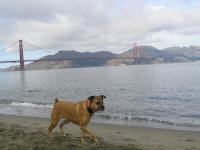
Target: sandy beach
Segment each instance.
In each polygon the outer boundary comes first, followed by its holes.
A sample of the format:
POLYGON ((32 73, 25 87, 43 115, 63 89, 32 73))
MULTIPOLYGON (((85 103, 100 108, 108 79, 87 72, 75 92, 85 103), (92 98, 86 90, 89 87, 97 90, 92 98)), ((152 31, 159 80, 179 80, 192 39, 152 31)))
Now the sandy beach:
POLYGON ((200 132, 192 131, 185 131, 162 129, 135 127, 116 126, 114 125, 98 124, 90 123, 88 127, 98 138, 100 142, 99 146, 94 144, 90 137, 86 136, 87 145, 81 144, 80 138, 81 132, 78 126, 71 124, 66 125, 64 129, 67 136, 61 137, 58 127, 55 128, 53 132, 56 137, 50 138, 48 134, 47 128, 49 124, 49 119, 41 118, 0 115, 0 150, 48 150, 63 150, 72 149, 76 150, 80 149, 84 150, 91 149, 107 149, 105 150, 114 149, 148 150, 200 150, 200 132))

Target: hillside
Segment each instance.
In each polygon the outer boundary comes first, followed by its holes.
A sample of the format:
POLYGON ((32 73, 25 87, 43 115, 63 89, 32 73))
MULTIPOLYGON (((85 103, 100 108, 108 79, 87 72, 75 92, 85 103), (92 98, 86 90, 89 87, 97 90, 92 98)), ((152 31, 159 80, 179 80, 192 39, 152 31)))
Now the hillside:
MULTIPOLYGON (((151 64, 162 63, 179 62, 186 62, 191 60, 187 58, 187 57, 181 54, 173 54, 163 51, 160 50, 154 47, 150 46, 140 46, 137 48, 138 52, 138 64, 151 64)), ((120 59, 115 60, 111 59, 113 60, 109 60, 106 65, 118 65, 123 64, 130 65, 134 64, 134 60, 120 60, 120 59)), ((130 50, 125 52, 117 56, 121 57, 133 56, 133 49, 130 50)))
POLYGON ((170 54, 177 55, 185 55, 183 56, 188 57, 192 60, 200 60, 200 46, 192 46, 188 47, 172 47, 164 49, 162 50, 170 54))
MULTIPOLYGON (((34 62, 25 66, 27 70, 44 69, 57 69, 70 68, 89 67, 98 66, 102 66, 109 60, 107 59, 100 59, 98 60, 70 60, 52 61, 42 61, 34 62)), ((49 55, 42 58, 40 59, 56 59, 75 58, 85 58, 102 57, 111 57, 116 56, 116 54, 109 52, 105 51, 95 52, 94 53, 88 52, 67 51, 60 51, 54 55, 49 55)))

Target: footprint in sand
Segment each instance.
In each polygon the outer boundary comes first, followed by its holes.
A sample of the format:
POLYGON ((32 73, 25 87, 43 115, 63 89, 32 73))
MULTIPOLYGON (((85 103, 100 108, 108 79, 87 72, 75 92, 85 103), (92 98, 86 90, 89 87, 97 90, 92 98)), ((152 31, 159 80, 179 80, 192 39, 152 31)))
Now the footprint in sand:
POLYGON ((186 142, 194 142, 196 140, 190 139, 185 139, 186 142))
POLYGON ((40 123, 34 123, 34 125, 40 125, 40 123))
POLYGON ((133 141, 129 138, 123 138, 124 141, 133 141))
POLYGON ((0 132, 2 132, 6 130, 5 128, 1 128, 0 126, 0 132))

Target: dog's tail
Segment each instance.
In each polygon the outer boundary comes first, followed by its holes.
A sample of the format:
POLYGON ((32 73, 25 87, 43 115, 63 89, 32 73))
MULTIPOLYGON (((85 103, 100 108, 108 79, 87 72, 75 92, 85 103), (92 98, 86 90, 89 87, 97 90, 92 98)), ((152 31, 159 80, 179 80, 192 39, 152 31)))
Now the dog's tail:
POLYGON ((54 105, 59 102, 58 98, 55 98, 54 105))

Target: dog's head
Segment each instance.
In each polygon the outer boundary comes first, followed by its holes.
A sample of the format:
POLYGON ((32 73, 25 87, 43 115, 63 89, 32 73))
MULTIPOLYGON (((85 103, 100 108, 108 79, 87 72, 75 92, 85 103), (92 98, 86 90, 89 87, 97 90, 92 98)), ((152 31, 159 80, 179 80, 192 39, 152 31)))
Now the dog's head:
POLYGON ((105 106, 103 104, 103 99, 107 97, 103 95, 99 95, 101 96, 91 96, 87 99, 90 100, 90 105, 91 103, 90 108, 90 110, 91 108, 93 112, 99 111, 103 111, 105 108, 105 106))

